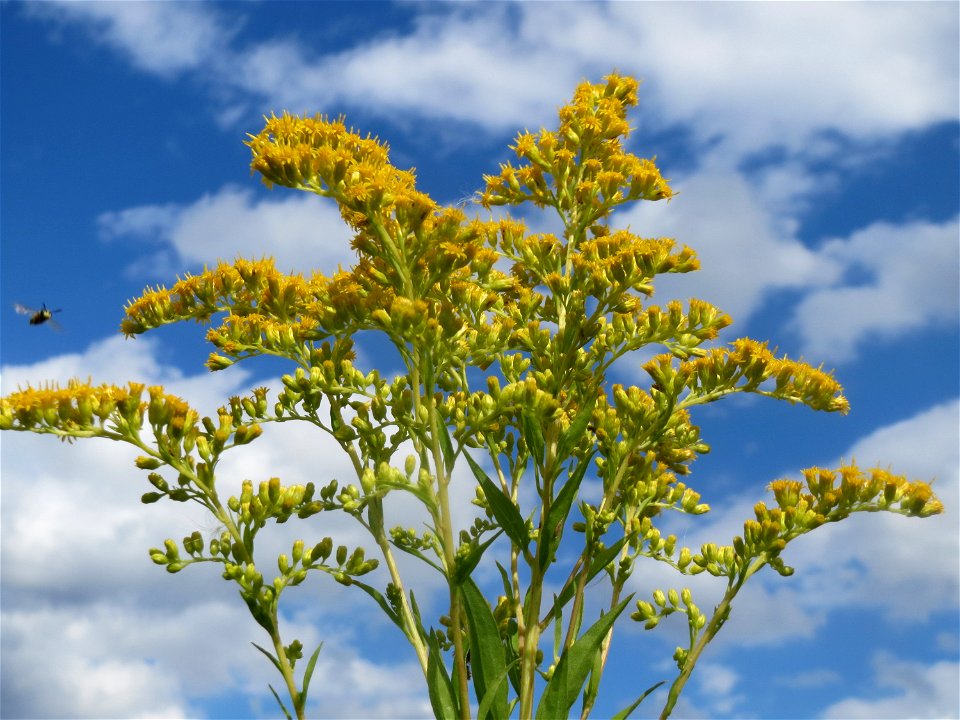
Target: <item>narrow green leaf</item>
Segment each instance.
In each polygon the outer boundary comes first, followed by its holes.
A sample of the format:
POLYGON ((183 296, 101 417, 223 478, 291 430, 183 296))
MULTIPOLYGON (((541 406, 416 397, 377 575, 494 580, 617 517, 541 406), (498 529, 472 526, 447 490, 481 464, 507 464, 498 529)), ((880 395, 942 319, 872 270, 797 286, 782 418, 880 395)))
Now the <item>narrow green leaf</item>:
POLYGON ((406 547, 394 545, 398 549, 419 559, 436 570, 443 575, 443 568, 435 561, 415 548, 406 547))
POLYGON ((483 489, 487 501, 494 516, 513 543, 524 550, 530 542, 525 521, 511 499, 503 492, 499 486, 490 479, 469 453, 463 453, 477 480, 483 489))
POLYGON ((590 462, 589 458, 580 461, 573 473, 562 487, 551 505, 546 518, 538 551, 538 562, 542 573, 551 560, 554 548, 558 545, 562 535, 562 531, 572 505, 590 462))
POLYGON ((508 597, 513 597, 513 592, 512 585, 508 574, 505 568, 496 560, 496 565, 500 573, 502 579, 504 590, 504 595, 508 597))
POLYGON ((488 702, 488 708, 478 714, 478 720, 484 720, 487 711, 491 720, 506 720, 508 699, 507 694, 507 686, 502 682, 507 673, 504 650, 495 618, 486 600, 473 580, 467 577, 461 586, 461 591, 467 616, 469 632, 475 694, 478 701, 486 700, 489 693, 495 694, 488 702))
POLYGON ((276 691, 272 686, 268 684, 269 688, 279 705, 285 716, 287 720, 293 720, 291 715, 280 698, 276 691))
POLYGON ((255 643, 251 642, 251 644, 268 658, 272 663, 277 670, 282 674, 282 670, 280 665, 277 659, 268 651, 259 645, 255 643))
POLYGON ((303 688, 300 696, 301 698, 301 706, 305 708, 306 699, 311 678, 320 652, 322 647, 323 643, 321 642, 311 656, 304 673, 303 682, 303 688))
POLYGON ((411 612, 416 622, 416 626, 422 642, 428 643, 428 636, 422 622, 421 612, 415 598, 413 590, 409 590, 411 612))
MULTIPOLYGON (((593 558, 587 578, 588 583, 598 574, 618 555, 626 541, 624 536, 608 548, 606 548, 593 558)), ((576 586, 576 581, 566 586, 559 596, 560 607, 565 606, 572 596, 576 586)))
POLYGON ((559 458, 565 458, 575 446, 582 436, 593 415, 593 411, 597 401, 596 393, 591 400, 584 406, 576 416, 570 426, 564 431, 559 440, 557 453, 559 458))
MULTIPOLYGON (((490 711, 490 707, 497 698, 499 693, 499 689, 503 684, 504 680, 519 662, 519 657, 503 670, 503 671, 494 681, 493 686, 488 688, 479 705, 477 716, 478 720, 487 716, 490 711)), ((506 711, 504 717, 509 717, 512 712, 513 708, 519 699, 517 696, 513 701, 509 702, 506 707, 506 711)))
POLYGON ((437 441, 438 439, 444 459, 445 469, 449 475, 454 466, 456 457, 453 448, 451 439, 448 428, 442 420, 437 418, 438 434, 437 441))
POLYGON ((628 717, 645 698, 666 682, 664 681, 660 681, 646 690, 638 697, 636 701, 626 708, 622 710, 612 717, 611 720, 626 720, 628 717))
POLYGON ((601 645, 607 632, 632 598, 632 593, 608 613, 604 615, 567 650, 563 652, 551 678, 543 692, 536 714, 537 720, 550 720, 567 717, 569 712, 594 664, 596 654, 601 651, 601 645))
POLYGON ((378 604, 390 620, 402 630, 404 629, 401 619, 390 605, 382 593, 371 586, 352 578, 352 584, 358 587, 372 597, 378 604))
MULTIPOLYGON (((603 659, 602 652, 597 652, 594 657, 594 661, 586 685, 583 695, 583 706, 584 710, 592 708, 598 694, 599 686, 603 668, 603 659)), ((581 715, 585 714, 582 711, 581 715)))
POLYGON ((427 670, 428 692, 435 717, 440 718, 459 718, 459 705, 440 650, 435 637, 431 633, 428 638, 428 665, 427 670))
POLYGON ((532 456, 537 464, 542 468, 545 456, 545 443, 539 417, 535 419, 531 413, 524 412, 522 415, 523 437, 532 456))
POLYGON ((455 585, 461 585, 470 575, 479 562, 484 552, 488 546, 499 537, 501 530, 499 530, 480 545, 474 548, 472 552, 465 558, 457 559, 454 571, 453 581, 455 585))

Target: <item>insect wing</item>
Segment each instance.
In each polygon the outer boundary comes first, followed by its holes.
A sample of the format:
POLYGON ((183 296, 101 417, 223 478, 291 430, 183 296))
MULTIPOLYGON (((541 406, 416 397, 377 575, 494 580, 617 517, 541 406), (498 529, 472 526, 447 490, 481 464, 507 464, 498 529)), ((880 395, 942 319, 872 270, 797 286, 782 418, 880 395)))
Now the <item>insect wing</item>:
POLYGON ((18 303, 14 303, 13 307, 16 312, 20 314, 27 315, 33 315, 37 313, 37 310, 23 305, 18 303))

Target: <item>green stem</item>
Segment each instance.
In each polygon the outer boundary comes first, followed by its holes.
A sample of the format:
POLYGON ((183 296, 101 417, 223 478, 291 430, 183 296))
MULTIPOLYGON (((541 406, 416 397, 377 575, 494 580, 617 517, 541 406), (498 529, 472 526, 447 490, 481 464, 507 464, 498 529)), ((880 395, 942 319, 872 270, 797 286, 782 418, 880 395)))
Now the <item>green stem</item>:
POLYGON ((713 614, 695 644, 691 647, 680 674, 671 686, 668 697, 660 716, 660 720, 666 720, 670 715, 686 683, 689 679, 702 652, 715 636, 729 616, 731 604, 746 580, 766 564, 765 558, 761 557, 756 559, 735 581, 730 584, 721 601, 716 607, 713 614))
POLYGON ((298 720, 303 720, 304 716, 304 710, 299 701, 299 691, 297 688, 293 670, 287 658, 282 642, 279 631, 279 625, 276 612, 276 606, 272 610, 272 628, 270 632, 272 642, 280 668, 298 720))
POLYGON ((373 532, 383 555, 392 581, 399 591, 401 606, 401 615, 405 632, 416 653, 425 677, 427 676, 428 658, 427 650, 423 643, 409 604, 390 544, 381 524, 378 532, 373 532))

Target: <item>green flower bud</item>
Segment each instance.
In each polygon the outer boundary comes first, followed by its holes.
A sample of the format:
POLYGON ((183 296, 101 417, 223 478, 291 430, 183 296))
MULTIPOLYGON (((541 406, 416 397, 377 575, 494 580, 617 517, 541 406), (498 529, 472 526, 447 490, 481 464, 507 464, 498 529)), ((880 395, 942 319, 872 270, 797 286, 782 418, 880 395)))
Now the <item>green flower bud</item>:
POLYGON ((360 481, 365 494, 369 494, 375 491, 376 485, 376 476, 372 468, 365 468, 361 476, 360 481))
POLYGON ((153 470, 163 465, 163 463, 159 459, 147 456, 140 456, 136 458, 135 463, 138 468, 146 470, 153 470))
POLYGON ((338 565, 341 566, 346 562, 348 550, 345 545, 341 545, 337 547, 336 554, 336 560, 338 565))

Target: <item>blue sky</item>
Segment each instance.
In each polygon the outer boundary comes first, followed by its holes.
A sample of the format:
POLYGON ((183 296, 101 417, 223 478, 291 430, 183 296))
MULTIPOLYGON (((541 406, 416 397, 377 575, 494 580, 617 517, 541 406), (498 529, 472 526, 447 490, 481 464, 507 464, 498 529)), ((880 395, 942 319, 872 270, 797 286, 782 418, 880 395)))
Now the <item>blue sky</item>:
MULTIPOLYGON (((201 328, 184 325, 126 341, 116 333, 125 300, 224 257, 273 255, 283 270, 333 269, 350 261, 349 236, 333 205, 314 196, 264 188, 248 171, 249 152, 241 142, 273 111, 345 113, 349 123, 389 141, 395 165, 416 168, 421 189, 448 203, 467 195, 511 153, 505 148, 519 129, 555 125, 555 112, 582 79, 596 81, 613 69, 643 78, 631 149, 656 160, 679 194, 673 201, 628 209, 613 220, 644 236, 673 235, 699 252, 703 270, 659 285, 657 301, 694 295, 717 304, 735 318, 724 339, 750 335, 837 372, 853 408, 844 418, 754 398, 711 405, 695 418, 714 451, 698 462, 691 480, 715 510, 694 524, 674 526, 684 545, 730 541, 770 480, 851 458, 935 482, 948 512, 925 522, 878 514, 824 529, 791 545, 785 560, 798 569, 795 577, 763 576, 737 600, 730 623, 700 663, 676 717, 958 717, 958 539, 958 354, 958 5, 954 3, 533 3, 511 4, 4 2, 2 12, 0 226, 0 380, 4 394, 27 382, 74 378, 162 383, 209 413, 228 396, 268 382, 278 367, 254 364, 208 375, 201 328), (28 325, 13 303, 60 308, 61 331, 28 325)), ((139 505, 147 484, 127 447, 5 433, 2 440, 2 716, 7 717, 274 717, 271 669, 248 641, 263 642, 232 587, 204 566, 171 577, 148 561, 147 548, 213 523, 182 506, 139 505)), ((323 644, 310 712, 324 717, 423 717, 430 710, 413 656, 367 598, 319 580, 304 587, 285 618, 290 636, 323 644)), ((348 466, 321 437, 286 426, 223 465, 224 483, 279 475, 286 483, 349 476, 348 466)), ((670 656, 683 628, 669 623, 650 634, 624 620, 616 637, 596 716, 611 715, 657 680, 672 677, 670 656)), ((703 608, 718 596, 709 578, 674 579, 659 567, 637 568, 631 589, 648 596, 652 587, 689 585, 703 608)), ((365 542, 355 527, 335 519, 331 528, 285 527, 280 549, 296 534, 334 534, 350 545, 365 542)), ((431 611, 441 608, 437 580, 411 567, 431 611)), ((640 382, 641 358, 618 366, 619 382, 640 382)), ((468 520, 473 489, 465 475, 456 495, 468 520)), ((637 715, 650 715, 663 701, 653 697, 637 715)))

